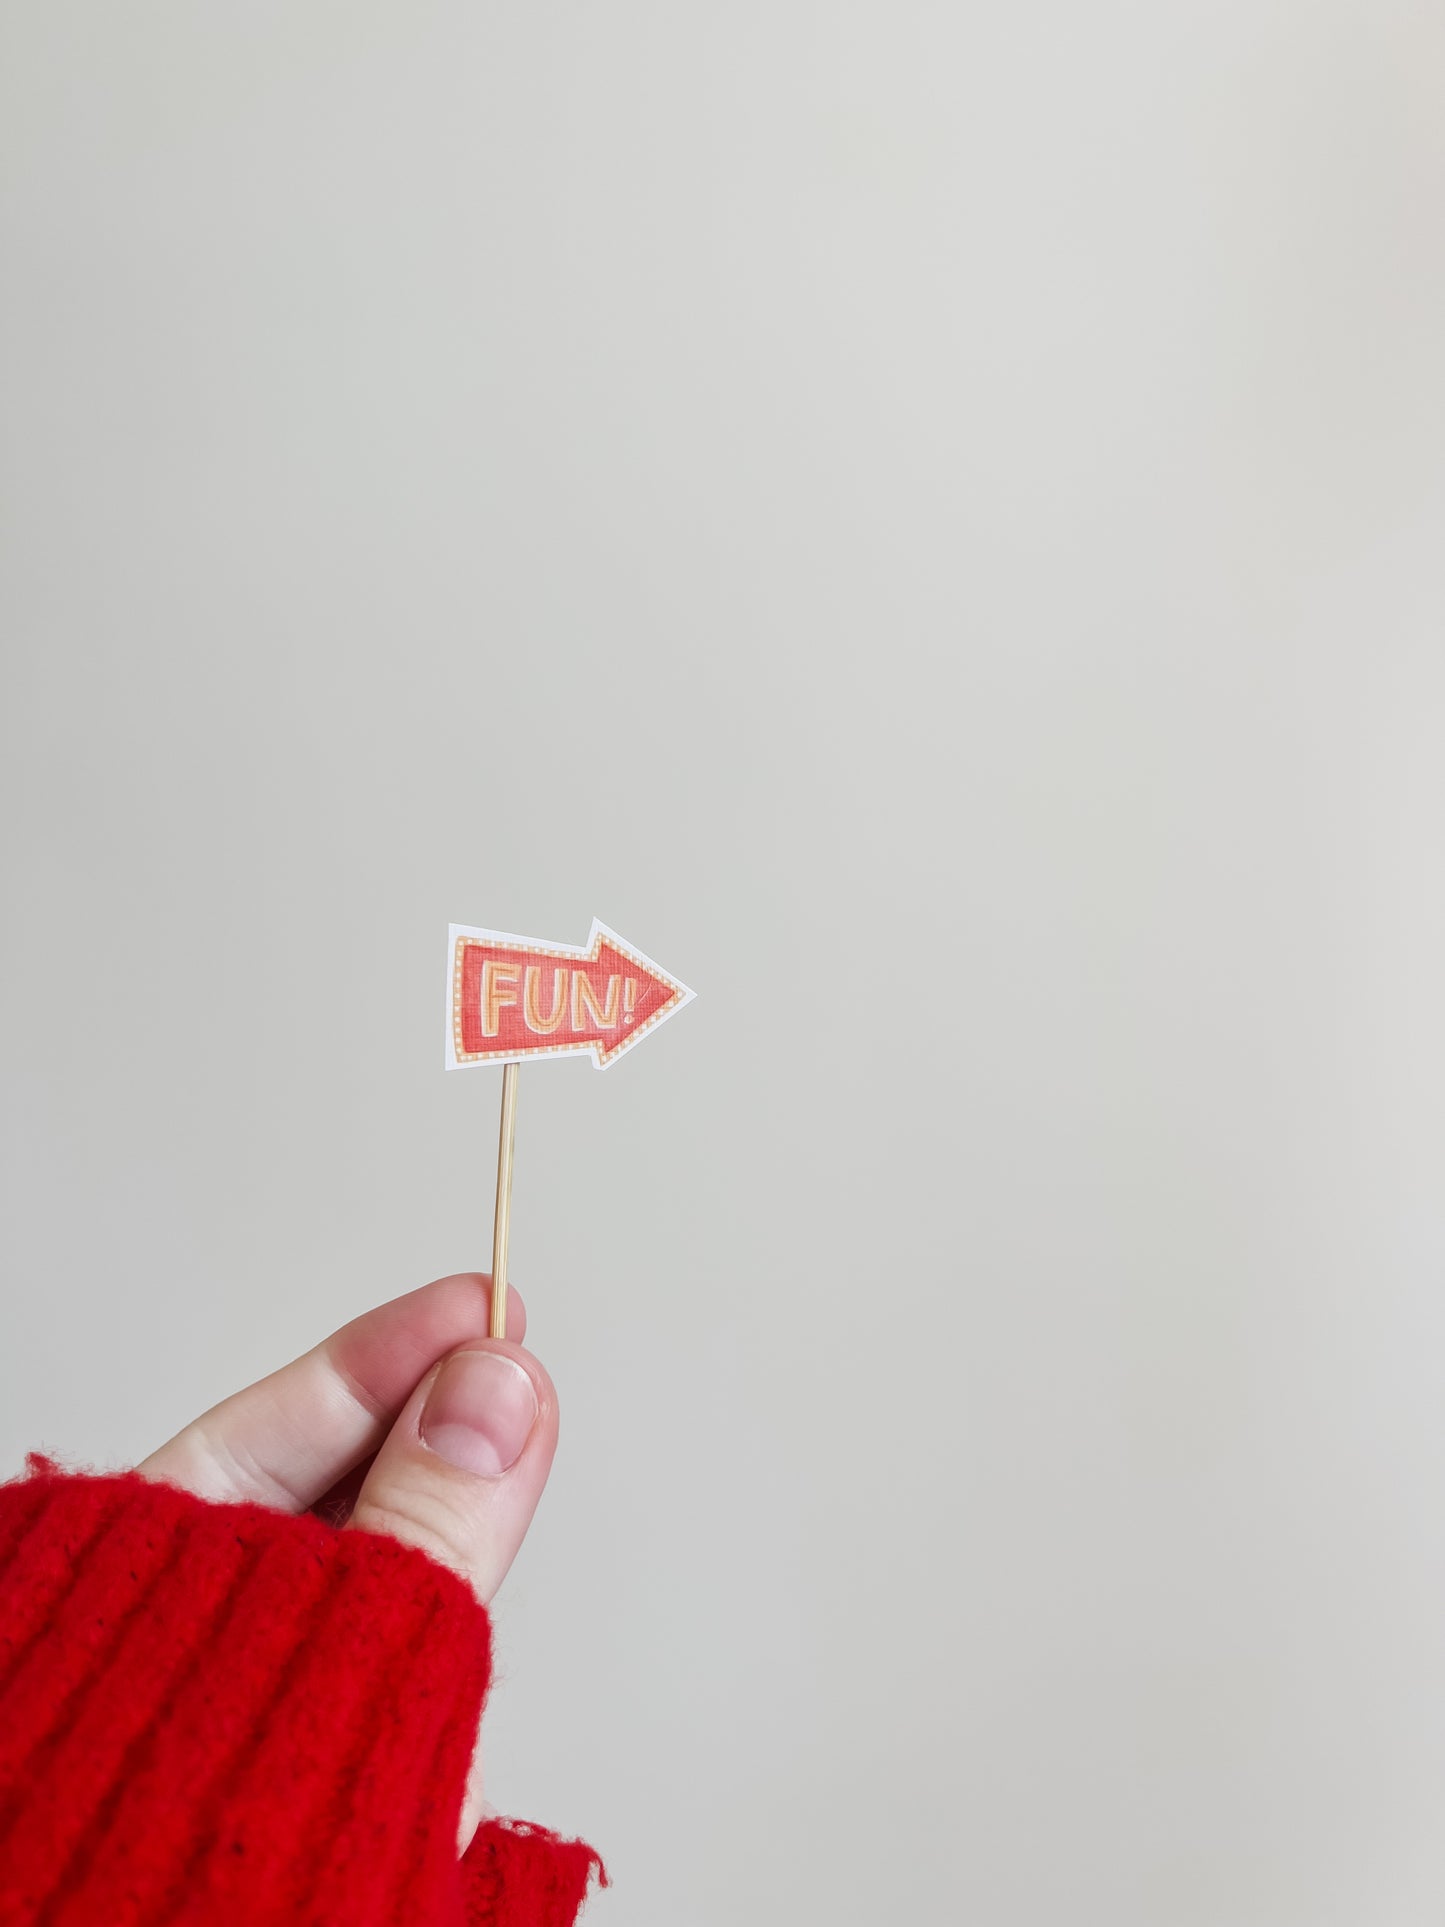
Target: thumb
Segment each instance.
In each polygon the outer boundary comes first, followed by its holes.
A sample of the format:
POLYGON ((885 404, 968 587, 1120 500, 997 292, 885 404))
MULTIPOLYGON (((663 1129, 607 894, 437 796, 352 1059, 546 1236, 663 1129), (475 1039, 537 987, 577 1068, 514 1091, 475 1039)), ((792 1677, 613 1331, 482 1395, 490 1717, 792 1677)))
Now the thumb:
MULTIPOLYGON (((520 1547, 544 1487, 555 1451, 559 1421, 554 1387, 538 1361, 517 1344, 478 1339, 446 1356, 418 1385, 377 1454, 361 1487, 348 1526, 384 1534, 420 1548, 467 1580, 483 1604, 490 1601, 520 1547)), ((460 1816, 459 1849, 466 1850, 483 1811, 481 1746, 474 1753, 460 1816)))
POLYGON ((350 1526, 387 1535, 416 1546, 466 1579, 484 1604, 492 1598, 519 1549, 545 1485, 558 1437, 557 1399, 549 1377, 537 1360, 516 1343, 478 1339, 448 1355, 423 1378, 376 1455, 357 1497, 350 1526))

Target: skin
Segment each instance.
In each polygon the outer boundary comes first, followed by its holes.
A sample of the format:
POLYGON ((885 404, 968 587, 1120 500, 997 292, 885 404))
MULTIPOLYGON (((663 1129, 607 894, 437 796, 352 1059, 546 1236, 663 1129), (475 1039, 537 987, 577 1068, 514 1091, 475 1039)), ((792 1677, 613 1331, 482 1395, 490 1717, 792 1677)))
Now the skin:
MULTIPOLYGON (((484 1605, 491 1600, 522 1543, 548 1477, 559 1431, 556 1393, 545 1370, 523 1346, 526 1312, 517 1291, 509 1288, 506 1340, 487 1337, 490 1281, 479 1273, 450 1275, 366 1313, 296 1360, 199 1416, 138 1468, 142 1474, 183 1488, 210 1502, 253 1501, 292 1513, 313 1509, 336 1525, 386 1534, 418 1547, 463 1576, 484 1605), (449 1465, 428 1447, 418 1427, 432 1381, 452 1354, 478 1351, 500 1352, 521 1367, 532 1383, 538 1408, 520 1455, 503 1473, 485 1476, 449 1465)), ((474 1757, 461 1819, 460 1848, 465 1851, 484 1812, 479 1744, 474 1757)))

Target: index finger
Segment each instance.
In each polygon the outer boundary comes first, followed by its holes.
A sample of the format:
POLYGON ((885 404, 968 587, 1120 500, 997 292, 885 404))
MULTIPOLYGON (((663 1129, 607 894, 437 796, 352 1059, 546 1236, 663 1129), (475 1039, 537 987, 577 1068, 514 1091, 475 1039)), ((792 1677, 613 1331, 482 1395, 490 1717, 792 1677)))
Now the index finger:
MULTIPOLYGON (((230 1397, 191 1423, 137 1467, 142 1476, 174 1484, 210 1501, 250 1500, 296 1513, 309 1507, 360 1461, 376 1451, 420 1379, 448 1351, 488 1333, 490 1280, 482 1273, 450 1275, 363 1314, 293 1362, 230 1397)), ((518 1343, 525 1333, 525 1311, 519 1295, 509 1285, 506 1337, 518 1343)))

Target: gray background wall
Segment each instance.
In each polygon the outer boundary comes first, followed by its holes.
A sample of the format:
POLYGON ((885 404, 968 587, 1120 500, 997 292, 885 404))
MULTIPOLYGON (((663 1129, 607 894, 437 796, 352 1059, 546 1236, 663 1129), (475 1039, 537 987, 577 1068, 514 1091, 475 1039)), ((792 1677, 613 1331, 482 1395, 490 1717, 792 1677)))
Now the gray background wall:
POLYGON ((443 1075, 439 985, 449 919, 580 940, 594 911, 699 989, 698 1003, 613 1073, 560 1065, 523 1078, 513 1264, 565 1409, 556 1480, 501 1602, 491 1790, 503 1807, 588 1833, 614 1865, 597 1923, 976 1921, 994 1927, 1415 1927, 1445 1911, 1445 1458, 1440 1180, 1445 1101, 1442 60, 1439 9, 1384 0, 1136 5, 126 5, 7 0, 3 20, 5 1251, 0 1467, 37 1445, 117 1464, 375 1300, 488 1257, 496 1074, 443 1075), (771 1021, 778 979, 808 984, 809 1024, 771 1021))

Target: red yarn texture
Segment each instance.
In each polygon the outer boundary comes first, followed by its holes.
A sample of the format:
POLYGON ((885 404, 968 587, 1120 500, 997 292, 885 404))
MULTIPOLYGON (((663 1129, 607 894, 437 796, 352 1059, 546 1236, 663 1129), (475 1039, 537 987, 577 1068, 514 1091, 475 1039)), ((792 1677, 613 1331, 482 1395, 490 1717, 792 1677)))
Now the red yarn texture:
POLYGON ((249 1505, 213 1505, 138 1476, 74 1477, 33 1459, 29 1478, 0 1486, 0 1920, 12 1927, 411 1927, 570 1927, 601 1864, 591 1848, 515 1822, 487 1822, 460 1863, 455 1845, 467 1770, 490 1672, 489 1620, 464 1583, 420 1553, 387 1539, 249 1505))

